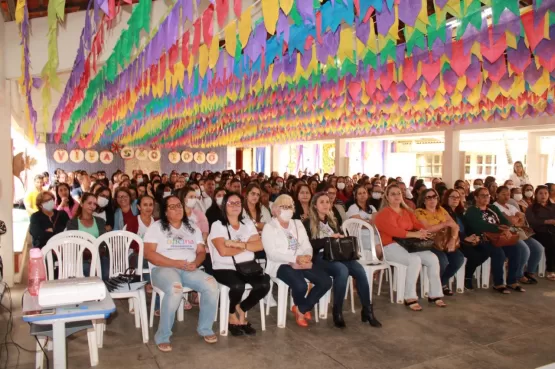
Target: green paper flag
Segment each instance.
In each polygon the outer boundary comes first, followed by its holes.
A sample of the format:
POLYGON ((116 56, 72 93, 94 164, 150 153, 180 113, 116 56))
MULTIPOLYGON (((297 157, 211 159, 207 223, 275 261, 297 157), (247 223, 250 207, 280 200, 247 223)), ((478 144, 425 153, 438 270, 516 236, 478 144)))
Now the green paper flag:
POLYGON ((482 5, 479 0, 472 0, 472 1, 466 10, 466 14, 462 18, 460 27, 458 27, 457 32, 457 37, 456 35, 457 40, 462 37, 468 25, 471 24, 478 30, 482 29, 481 28, 482 20, 482 8, 481 10, 482 5))
POLYGON ((498 24, 501 15, 504 10, 507 9, 513 13, 518 16, 520 13, 518 0, 492 0, 492 16, 493 24, 498 24))

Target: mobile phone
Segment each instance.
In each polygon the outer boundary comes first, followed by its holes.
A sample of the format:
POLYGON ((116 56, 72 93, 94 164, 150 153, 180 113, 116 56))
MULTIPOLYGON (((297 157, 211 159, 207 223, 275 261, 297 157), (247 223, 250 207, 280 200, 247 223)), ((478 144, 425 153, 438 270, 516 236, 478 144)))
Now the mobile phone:
POLYGON ((30 311, 24 312, 24 316, 27 317, 39 316, 54 315, 56 310, 53 308, 51 309, 46 309, 30 311))

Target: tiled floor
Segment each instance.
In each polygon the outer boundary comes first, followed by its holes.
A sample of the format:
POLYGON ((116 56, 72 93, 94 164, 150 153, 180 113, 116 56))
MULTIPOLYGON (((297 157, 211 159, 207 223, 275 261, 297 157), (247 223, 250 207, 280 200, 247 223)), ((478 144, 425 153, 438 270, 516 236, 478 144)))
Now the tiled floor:
MULTIPOLYGON (((347 329, 341 330, 334 328, 330 317, 305 329, 299 328, 289 313, 286 330, 276 328, 276 308, 271 309, 271 314, 266 318, 267 330, 254 337, 221 337, 217 345, 207 345, 196 333, 197 309, 185 313, 185 322, 175 322, 173 340, 173 353, 160 353, 152 341, 153 329, 149 345, 142 344, 140 329, 135 329, 133 316, 128 313, 126 303, 117 301, 118 310, 109 321, 104 339, 104 348, 99 350, 100 362, 97 369, 190 368, 200 369, 297 368, 335 369, 340 368, 392 369, 397 368, 424 369, 492 369, 496 368, 519 369, 537 368, 555 361, 555 283, 542 280, 539 285, 528 287, 528 292, 504 296, 489 290, 480 290, 446 298, 449 308, 439 309, 420 300, 425 309, 421 313, 410 312, 405 306, 389 304, 388 296, 375 296, 376 314, 385 326, 379 330, 362 324, 359 319, 359 306, 356 314, 351 314, 347 300, 344 306, 347 329)), ((76 334, 68 339, 68 368, 83 368, 90 367, 86 334, 76 334)), ((13 338, 20 346, 34 350, 35 342, 28 334, 28 325, 21 320, 20 306, 21 288, 12 290, 14 305, 14 319, 13 338)), ((9 345, 9 357, 2 351, 0 359, 0 368, 8 361, 8 368, 34 369, 34 353, 21 351, 18 359, 15 346, 9 345)), ((5 313, 0 323, 0 343, 5 339, 7 317, 5 313)), ((258 308, 248 315, 255 327, 260 327, 258 308)))

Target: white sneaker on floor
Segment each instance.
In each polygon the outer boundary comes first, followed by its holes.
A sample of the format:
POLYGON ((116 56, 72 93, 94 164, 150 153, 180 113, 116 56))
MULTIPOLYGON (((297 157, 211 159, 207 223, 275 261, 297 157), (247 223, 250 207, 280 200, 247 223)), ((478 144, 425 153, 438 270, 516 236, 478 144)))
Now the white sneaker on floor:
POLYGON ((277 307, 277 303, 273 296, 274 295, 268 294, 264 299, 264 303, 267 304, 269 304, 270 307, 277 307))

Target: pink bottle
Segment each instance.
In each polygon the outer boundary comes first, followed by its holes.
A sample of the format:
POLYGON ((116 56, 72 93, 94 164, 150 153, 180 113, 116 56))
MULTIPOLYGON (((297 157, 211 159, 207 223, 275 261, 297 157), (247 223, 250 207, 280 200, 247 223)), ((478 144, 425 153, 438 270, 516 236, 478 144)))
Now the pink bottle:
POLYGON ((40 285, 41 282, 46 280, 46 273, 41 250, 38 248, 32 248, 30 251, 30 255, 28 277, 28 290, 31 296, 38 296, 40 285))

